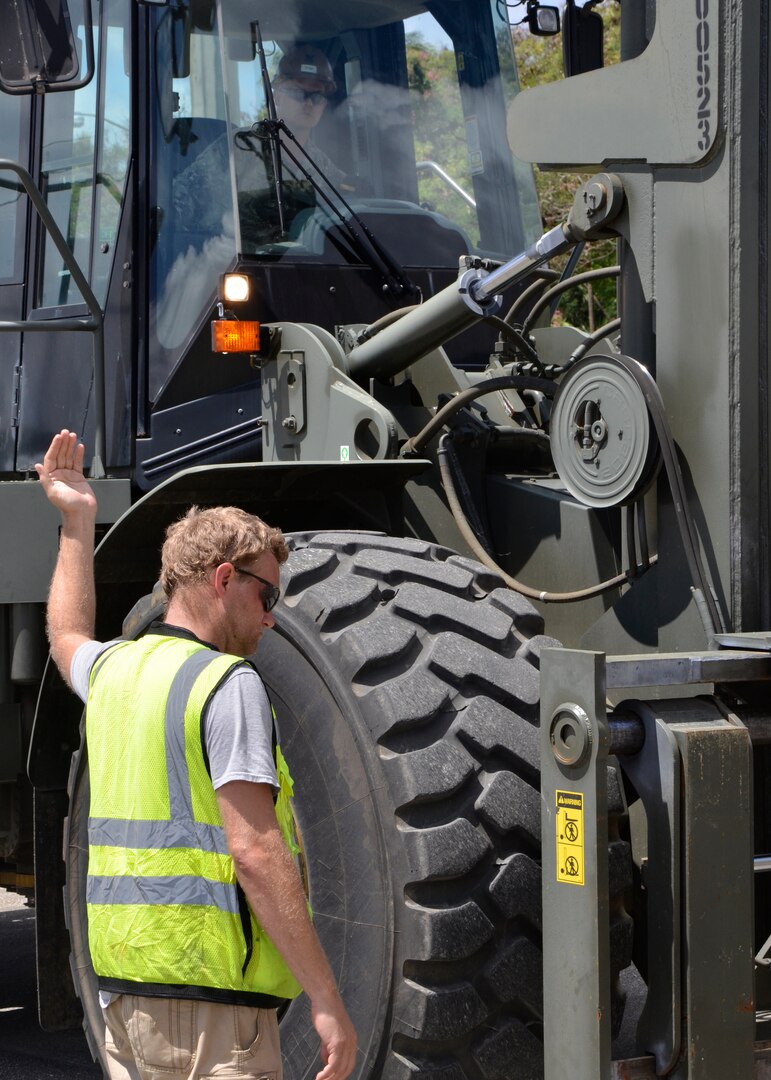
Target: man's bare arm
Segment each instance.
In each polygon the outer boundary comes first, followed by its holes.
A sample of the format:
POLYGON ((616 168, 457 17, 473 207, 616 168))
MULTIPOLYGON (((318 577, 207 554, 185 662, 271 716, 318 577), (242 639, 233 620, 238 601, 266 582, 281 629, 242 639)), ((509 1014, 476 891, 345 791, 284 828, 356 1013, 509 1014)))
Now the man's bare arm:
POLYGON ((47 615, 47 629, 52 657, 64 679, 70 684, 70 666, 73 654, 82 643, 93 638, 95 618, 95 593, 93 567, 93 557, 96 509, 95 496, 83 473, 84 446, 78 443, 76 434, 64 429, 53 438, 42 463, 34 465, 46 496, 62 515, 59 553, 49 592, 47 615))
POLYGON ((315 1080, 345 1080, 355 1065, 356 1035, 341 999, 330 967, 309 917, 300 878, 278 828, 270 785, 232 780, 216 790, 229 849, 234 859, 238 879, 259 922, 310 999, 313 1022, 321 1041, 321 1055, 324 1066, 315 1080))

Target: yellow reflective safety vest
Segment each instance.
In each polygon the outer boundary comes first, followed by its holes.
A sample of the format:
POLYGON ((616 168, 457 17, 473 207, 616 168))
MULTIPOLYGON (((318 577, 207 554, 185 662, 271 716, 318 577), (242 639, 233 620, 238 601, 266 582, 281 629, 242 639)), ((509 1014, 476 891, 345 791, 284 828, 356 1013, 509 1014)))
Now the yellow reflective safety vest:
MULTIPOLYGON (((137 641, 117 643, 98 658, 92 671, 86 713, 86 736, 91 788, 87 893, 89 948, 101 990, 191 998, 275 1008, 302 991, 269 938, 264 934, 248 906, 229 854, 202 738, 204 712, 209 699, 226 675, 244 659, 220 653, 189 636, 175 636, 172 628, 160 628, 137 641)), ((280 787, 276 802, 277 819, 284 839, 292 853, 297 852, 290 802, 293 782, 277 744, 274 751, 280 787)))

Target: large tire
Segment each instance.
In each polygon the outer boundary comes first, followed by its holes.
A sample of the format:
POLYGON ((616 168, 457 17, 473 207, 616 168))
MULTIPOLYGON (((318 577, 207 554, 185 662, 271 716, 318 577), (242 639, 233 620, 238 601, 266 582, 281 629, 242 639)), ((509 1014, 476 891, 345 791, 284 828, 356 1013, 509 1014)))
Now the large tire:
POLYGON ((105 1029, 95 975, 91 963, 88 944, 85 891, 88 859, 88 837, 87 830, 90 799, 90 785, 85 751, 83 747, 73 756, 68 785, 69 801, 69 813, 64 824, 64 853, 66 868, 64 899, 65 920, 70 938, 70 966, 74 985, 83 1009, 83 1026, 93 1058, 104 1067, 104 1037, 105 1029))
MULTIPOLYGON (((479 564, 427 543, 362 533, 329 533, 294 537, 275 632, 264 636, 255 660, 276 708, 281 744, 296 782, 296 811, 314 920, 359 1034, 359 1080, 526 1080, 542 1077, 539 741, 538 735, 539 651, 546 643, 541 618, 530 605, 479 564)), ((76 971, 97 1051, 100 1044, 99 1018, 87 1006, 94 996, 86 957, 82 956, 84 843, 72 830, 85 825, 80 789, 88 780, 82 767, 71 816, 69 901, 75 924, 76 971)), ((312 1077, 318 1063, 306 998, 300 998, 287 1009, 281 1024, 286 1080, 312 1077)), ((631 924, 618 900, 630 879, 629 847, 616 839, 611 842, 611 890, 616 897, 611 947, 615 974, 630 962, 631 924)))

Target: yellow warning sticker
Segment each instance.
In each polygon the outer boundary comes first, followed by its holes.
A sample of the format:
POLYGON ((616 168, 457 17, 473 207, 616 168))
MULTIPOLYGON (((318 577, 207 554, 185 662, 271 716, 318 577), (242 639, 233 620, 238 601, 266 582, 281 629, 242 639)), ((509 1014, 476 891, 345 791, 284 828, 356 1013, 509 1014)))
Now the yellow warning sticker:
POLYGON ((583 794, 557 790, 556 795, 556 838, 557 860, 557 881, 584 886, 584 811, 583 794))

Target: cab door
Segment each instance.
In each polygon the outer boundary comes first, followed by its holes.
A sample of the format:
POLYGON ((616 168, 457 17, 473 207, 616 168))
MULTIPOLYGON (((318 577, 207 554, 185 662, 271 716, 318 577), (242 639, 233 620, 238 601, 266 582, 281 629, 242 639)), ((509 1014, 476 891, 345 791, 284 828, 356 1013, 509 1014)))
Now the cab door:
MULTIPOLYGON (((108 464, 119 464, 115 444, 128 445, 125 427, 131 378, 127 367, 133 356, 133 321, 131 317, 131 293, 124 283, 123 268, 131 260, 131 223, 125 206, 131 158, 130 27, 132 5, 123 0, 94 0, 92 7, 96 73, 83 87, 42 95, 42 116, 36 127, 35 180, 65 240, 105 314, 105 364, 108 423, 108 464)), ((84 332, 32 332, 23 335, 15 470, 27 472, 46 446, 51 432, 65 426, 76 429, 93 448, 95 417, 92 334, 84 332)), ((34 217, 25 270, 24 318, 51 324, 88 315, 88 308, 59 251, 34 217)), ((82 19, 73 18, 73 30, 85 65, 85 30, 82 19)))
MULTIPOLYGON (((0 321, 20 320, 24 309, 24 286, 27 262, 27 200, 14 173, 0 169, 0 321)), ((21 337, 18 333, 2 332, 0 336, 0 445, 0 473, 14 470, 18 424, 18 396, 21 356, 21 337)), ((0 158, 20 163, 25 167, 29 166, 31 100, 25 97, 0 94, 0 158)))

